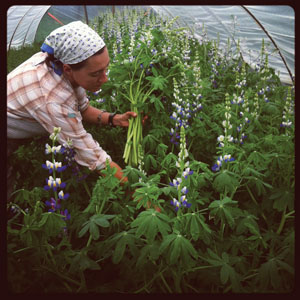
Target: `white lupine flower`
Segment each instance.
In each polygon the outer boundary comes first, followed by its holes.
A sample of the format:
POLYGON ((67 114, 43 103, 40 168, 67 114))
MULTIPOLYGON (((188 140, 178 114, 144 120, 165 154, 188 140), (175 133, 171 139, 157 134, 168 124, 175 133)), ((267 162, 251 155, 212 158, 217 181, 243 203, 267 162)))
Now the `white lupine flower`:
POLYGON ((222 135, 221 135, 216 139, 220 142, 223 142, 225 137, 222 135))
POLYGON ((233 140, 233 138, 230 134, 228 137, 227 135, 227 140, 230 142, 234 141, 233 140))
POLYGON ((225 112, 225 117, 226 119, 230 119, 231 118, 231 114, 229 112, 225 112))

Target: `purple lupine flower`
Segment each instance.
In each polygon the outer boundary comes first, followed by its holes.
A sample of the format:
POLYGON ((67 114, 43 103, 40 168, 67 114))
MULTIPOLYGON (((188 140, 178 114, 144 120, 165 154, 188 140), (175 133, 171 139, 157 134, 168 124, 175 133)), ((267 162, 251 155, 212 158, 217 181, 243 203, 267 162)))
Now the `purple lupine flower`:
POLYGON ((55 212, 58 208, 59 210, 61 206, 58 199, 57 202, 55 199, 51 197, 50 201, 47 200, 45 203, 47 206, 52 207, 47 211, 51 212, 55 212))
POLYGON ((42 167, 47 170, 49 170, 49 174, 50 174, 55 170, 59 172, 61 172, 65 170, 67 166, 62 166, 62 163, 60 162, 56 162, 54 159, 54 163, 51 162, 47 160, 46 163, 47 164, 42 164, 42 167))
POLYGON ((63 182, 62 182, 60 178, 56 178, 54 181, 54 178, 52 176, 48 176, 50 177, 46 179, 46 184, 48 184, 44 186, 45 191, 46 190, 50 190, 52 188, 55 192, 57 189, 58 188, 63 188, 67 185, 63 182))
POLYGON ((222 165, 222 162, 228 162, 236 160, 230 156, 232 155, 228 154, 230 155, 219 156, 219 157, 216 163, 213 165, 212 170, 216 172, 219 171, 222 165))
POLYGON ((58 194, 59 199, 64 200, 65 200, 69 197, 69 193, 63 194, 65 193, 61 190, 58 194))
POLYGON ((179 208, 180 206, 181 208, 181 204, 177 199, 173 198, 174 199, 170 201, 171 203, 171 205, 175 206, 175 211, 177 212, 179 208))
POLYGON ((61 215, 62 215, 64 220, 69 220, 71 218, 70 214, 66 208, 64 211, 61 211, 61 215))

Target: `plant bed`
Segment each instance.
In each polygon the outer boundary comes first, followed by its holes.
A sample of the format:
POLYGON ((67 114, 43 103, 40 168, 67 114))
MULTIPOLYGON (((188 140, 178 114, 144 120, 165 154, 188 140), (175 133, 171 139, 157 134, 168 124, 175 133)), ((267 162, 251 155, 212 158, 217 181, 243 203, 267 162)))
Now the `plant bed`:
POLYGON ((100 144, 122 168, 129 181, 125 186, 120 186, 109 167, 104 171, 107 176, 99 177, 73 162, 64 160, 72 150, 45 153, 45 143, 57 148, 55 138, 45 138, 42 143, 37 139, 17 150, 11 163, 19 168, 14 202, 7 205, 9 215, 7 231, 8 279, 11 292, 128 293, 248 293, 291 292, 294 288, 294 88, 282 85, 274 70, 269 67, 266 45, 262 42, 260 67, 255 71, 240 58, 239 53, 221 51, 217 42, 198 42, 183 28, 174 28, 174 20, 163 20, 156 15, 134 10, 125 10, 114 15, 107 13, 96 19, 93 26, 105 40, 110 54, 109 80, 97 95, 89 94, 91 105, 105 110, 122 112, 133 110, 148 118, 144 126, 139 123, 133 129, 117 128, 101 128, 85 124, 86 128, 100 144), (49 175, 41 165, 54 159, 68 168, 55 173, 64 183, 55 191, 43 188, 49 175), (160 213, 154 209, 154 205, 160 208, 160 213))

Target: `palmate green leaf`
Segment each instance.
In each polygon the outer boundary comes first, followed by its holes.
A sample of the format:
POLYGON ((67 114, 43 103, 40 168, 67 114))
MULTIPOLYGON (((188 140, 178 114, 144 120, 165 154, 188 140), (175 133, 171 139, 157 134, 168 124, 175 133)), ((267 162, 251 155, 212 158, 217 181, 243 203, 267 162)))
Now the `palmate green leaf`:
POLYGON ((209 263, 214 266, 222 266, 224 262, 223 261, 220 257, 209 248, 207 248, 207 252, 210 257, 211 258, 205 258, 205 260, 209 263))
POLYGON ((265 187, 269 188, 267 189, 272 189, 273 187, 269 184, 256 177, 253 176, 249 177, 248 176, 244 178, 247 179, 249 179, 250 182, 255 185, 256 189, 257 192, 259 196, 263 194, 266 194, 266 190, 265 187))
POLYGON ((152 86, 154 89, 158 89, 163 91, 167 82, 167 80, 163 77, 160 75, 158 77, 148 76, 147 75, 146 80, 149 80, 151 82, 152 86))
POLYGON ((155 240, 153 244, 148 244, 146 245, 142 248, 137 260, 136 263, 137 268, 141 269, 148 261, 149 258, 152 261, 154 261, 158 259, 160 254, 159 253, 160 242, 155 240))
POLYGON ((203 240, 206 244, 209 244, 211 231, 208 225, 205 223, 204 218, 201 214, 193 213, 188 215, 187 214, 186 231, 191 234, 193 240, 196 241, 199 239, 203 240))
POLYGON ((184 237, 180 234, 176 234, 174 233, 165 237, 161 245, 159 250, 160 254, 165 253, 165 254, 169 259, 169 261, 171 265, 175 264, 180 263, 186 266, 189 266, 192 261, 198 257, 198 253, 197 252, 189 240, 184 237))
POLYGON ((155 158, 152 156, 154 155, 148 154, 145 157, 145 167, 147 171, 150 169, 150 165, 152 165, 156 170, 157 166, 157 162, 155 158))
POLYGON ((135 235, 129 231, 125 231, 120 233, 116 236, 115 240, 117 240, 115 248, 112 257, 112 261, 114 264, 118 264, 122 259, 125 253, 127 245, 128 246, 133 256, 136 256, 138 252, 137 248, 135 244, 136 240, 135 235))
POLYGON ((269 164, 270 160, 269 156, 266 154, 262 154, 259 152, 255 150, 256 151, 251 152, 247 159, 247 160, 249 163, 253 163, 256 169, 258 170, 262 170, 266 169, 268 164, 269 164))
POLYGON ((284 210, 286 206, 290 209, 288 210, 293 210, 294 208, 294 193, 292 190, 284 188, 277 188, 279 189, 274 189, 274 193, 271 194, 269 198, 270 200, 274 200, 273 207, 273 208, 278 210, 280 212, 284 210))
POLYGON ((239 202, 235 201, 228 197, 223 198, 225 199, 220 200, 216 200, 211 203, 208 208, 210 209, 210 215, 215 217, 215 224, 216 224, 220 221, 218 220, 223 220, 223 222, 227 221, 228 225, 232 228, 233 228, 235 222, 234 220, 234 216, 239 216, 241 215, 241 211, 237 207, 233 207, 233 205, 237 204, 239 202))
POLYGON ((62 232, 63 227, 67 226, 61 215, 54 213, 48 212, 43 214, 42 213, 42 218, 39 223, 38 226, 43 229, 43 231, 47 233, 48 236, 56 236, 60 233, 62 232))
POLYGON ((134 201, 137 201, 137 209, 138 209, 143 206, 143 207, 147 208, 148 202, 149 201, 153 203, 156 203, 159 196, 162 192, 160 188, 156 185, 155 184, 151 184, 150 181, 148 183, 144 184, 144 187, 138 188, 135 191, 133 195, 134 199, 134 201))
POLYGON ((95 223, 99 226, 104 227, 109 227, 110 223, 106 220, 111 219, 115 217, 115 215, 110 215, 96 214, 98 215, 93 215, 90 219, 91 221, 95 223))
POLYGON ((176 240, 177 234, 172 233, 174 234, 170 234, 166 236, 163 240, 163 242, 162 242, 159 250, 160 254, 164 253, 169 246, 172 242, 175 238, 176 240))
POLYGON ((227 170, 223 170, 219 173, 217 174, 213 182, 213 186, 218 192, 223 193, 226 189, 228 192, 232 192, 238 187, 239 183, 237 177, 237 175, 227 170))
POLYGON ((232 272, 231 267, 226 263, 221 267, 220 274, 220 279, 222 284, 226 284, 229 278, 229 273, 232 272))
POLYGON ((273 258, 268 261, 260 266, 258 276, 260 282, 260 286, 262 290, 264 290, 268 288, 269 284, 271 284, 274 290, 280 290, 281 286, 281 280, 276 262, 277 261, 273 258))
POLYGON ((145 175, 139 170, 130 166, 126 166, 124 170, 123 171, 124 176, 126 176, 131 183, 135 183, 139 181, 139 178, 146 179, 145 175))
POLYGON ((88 232, 86 231, 89 231, 94 240, 100 239, 99 238, 100 234, 98 226, 99 227, 109 227, 110 223, 109 225, 108 219, 111 219, 115 217, 115 215, 109 215, 97 214, 99 215, 95 215, 91 216, 89 220, 84 223, 83 222, 82 228, 79 232, 78 234, 79 238, 80 238, 88 232))
POLYGON ((76 254, 72 259, 69 271, 71 273, 77 273, 79 270, 82 271, 89 269, 92 270, 100 270, 100 265, 99 267, 98 263, 91 259, 85 254, 81 252, 80 252, 76 254))
POLYGON ((190 232, 193 239, 195 241, 199 238, 200 234, 201 231, 200 231, 198 220, 197 221, 197 217, 194 213, 193 215, 192 213, 191 218, 190 232))
POLYGON ((236 229, 237 234, 242 234, 248 229, 247 224, 251 224, 254 228, 258 229, 259 228, 257 222, 255 221, 259 219, 253 215, 249 214, 248 212, 244 212, 244 214, 243 218, 240 218, 240 220, 238 222, 236 229))
POLYGON ((131 224, 131 228, 136 228, 136 235, 138 238, 142 236, 143 235, 148 239, 150 243, 152 243, 159 232, 164 236, 169 232, 171 231, 171 228, 169 224, 170 220, 169 217, 161 213, 159 213, 153 209, 149 209, 146 211, 141 212, 138 216, 131 224))

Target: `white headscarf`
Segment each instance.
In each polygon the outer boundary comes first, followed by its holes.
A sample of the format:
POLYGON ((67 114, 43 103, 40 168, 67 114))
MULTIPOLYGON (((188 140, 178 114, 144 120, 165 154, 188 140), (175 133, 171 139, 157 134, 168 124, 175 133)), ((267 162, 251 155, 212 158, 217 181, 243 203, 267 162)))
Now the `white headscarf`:
POLYGON ((75 21, 56 29, 49 34, 42 45, 41 50, 50 54, 53 54, 55 58, 65 64, 75 64, 81 62, 85 60, 94 54, 105 46, 105 44, 101 37, 91 28, 87 25, 80 21, 75 21))

